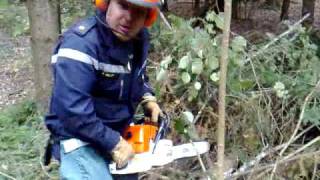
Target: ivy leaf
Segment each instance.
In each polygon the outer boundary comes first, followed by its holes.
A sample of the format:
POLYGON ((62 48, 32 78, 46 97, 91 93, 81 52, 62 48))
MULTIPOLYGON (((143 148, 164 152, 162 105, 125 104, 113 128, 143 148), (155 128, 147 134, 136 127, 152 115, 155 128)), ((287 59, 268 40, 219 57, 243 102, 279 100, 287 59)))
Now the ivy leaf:
POLYGON ((181 69, 186 69, 188 67, 190 60, 189 59, 189 55, 186 55, 182 57, 179 62, 178 68, 181 69))
POLYGON ((201 59, 196 58, 192 64, 192 73, 195 74, 201 74, 201 73, 203 70, 203 63, 201 59))
POLYGON ((184 84, 185 83, 186 84, 190 82, 191 81, 191 77, 190 77, 189 73, 185 72, 183 72, 181 76, 181 78, 184 84))
POLYGON ((164 81, 167 77, 167 70, 166 70, 162 68, 161 68, 159 72, 156 77, 156 80, 159 81, 164 81))

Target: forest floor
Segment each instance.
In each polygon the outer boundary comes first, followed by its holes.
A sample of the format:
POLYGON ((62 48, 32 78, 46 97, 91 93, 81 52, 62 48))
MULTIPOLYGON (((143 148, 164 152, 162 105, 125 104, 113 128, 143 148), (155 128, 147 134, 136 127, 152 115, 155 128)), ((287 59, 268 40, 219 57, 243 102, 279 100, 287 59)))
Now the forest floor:
MULTIPOLYGON (((248 5, 247 10, 252 12, 250 18, 243 20, 237 20, 233 19, 231 23, 232 30, 240 34, 253 30, 264 32, 274 32, 276 31, 275 27, 277 27, 276 25, 280 23, 280 7, 269 7, 265 4, 263 0, 253 2, 257 3, 259 8, 257 9, 250 8, 250 4, 248 5)), ((169 1, 169 11, 175 14, 180 16, 189 18, 194 14, 192 4, 193 0, 176 0, 174 1, 169 1)), ((294 22, 299 20, 302 16, 301 10, 302 8, 302 0, 291 0, 289 11, 289 21, 294 22)), ((313 26, 320 29, 320 0, 316 0, 315 10, 314 15, 314 21, 313 26)))
MULTIPOLYGON (((32 97, 33 89, 31 66, 31 58, 30 37, 26 36, 22 36, 15 38, 10 37, 7 33, 0 29, 0 110, 7 106, 20 101, 26 97, 32 97)), ((272 9, 261 6, 258 10, 254 10, 253 15, 249 20, 232 20, 232 29, 233 32, 244 36, 250 40, 255 38, 256 34, 259 39, 261 34, 270 33, 278 33, 282 30, 279 27, 280 22, 279 18, 280 14, 280 9, 272 9)), ((188 18, 192 13, 192 3, 176 3, 174 4, 169 4, 169 11, 188 18)), ((294 0, 291 4, 289 11, 289 20, 292 22, 298 21, 301 17, 302 0, 294 0)), ((320 0, 316 0, 315 17, 314 26, 320 29, 320 0)), ((180 2, 179 1, 171 1, 173 2, 180 2)))
POLYGON ((8 34, 0 30, 0 110, 10 105, 22 101, 26 96, 30 97, 31 91, 33 87, 31 68, 31 51, 29 37, 22 36, 15 38, 10 37, 8 34))

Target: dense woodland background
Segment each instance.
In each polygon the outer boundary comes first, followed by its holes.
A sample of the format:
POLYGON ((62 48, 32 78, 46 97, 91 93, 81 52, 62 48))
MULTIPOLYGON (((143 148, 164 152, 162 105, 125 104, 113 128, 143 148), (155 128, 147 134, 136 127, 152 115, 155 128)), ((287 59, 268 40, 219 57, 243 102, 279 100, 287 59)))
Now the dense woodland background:
MULTIPOLYGON (((233 0, 228 72, 227 78, 225 151, 224 166, 226 179, 320 179, 320 0, 233 0)), ((208 174, 214 180, 216 175, 218 103, 218 89, 220 74, 221 43, 223 27, 223 2, 211 0, 167 0, 163 6, 162 10, 171 28, 160 19, 150 30, 152 37, 152 46, 149 59, 149 76, 161 105, 173 120, 169 136, 176 144, 203 139, 208 140, 211 144, 209 153, 202 157, 206 170, 202 169, 197 158, 179 160, 169 165, 141 174, 141 179, 207 179, 208 174)), ((53 162, 46 168, 41 161, 48 134, 42 119, 47 107, 51 87, 50 66, 50 51, 58 35, 74 22, 95 13, 90 0, 67 0, 63 1, 37 0, 0 0, 0 158, 0 179, 58 179, 58 162, 53 162)))

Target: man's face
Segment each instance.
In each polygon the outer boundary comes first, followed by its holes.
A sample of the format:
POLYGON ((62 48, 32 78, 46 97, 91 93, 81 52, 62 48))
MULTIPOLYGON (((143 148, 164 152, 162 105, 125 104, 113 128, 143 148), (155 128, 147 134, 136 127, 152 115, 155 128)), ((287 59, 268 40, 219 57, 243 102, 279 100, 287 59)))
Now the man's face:
POLYGON ((127 41, 135 37, 144 26, 144 23, 147 16, 148 10, 148 8, 137 6, 128 2, 124 0, 110 0, 107 12, 106 13, 106 20, 108 24, 111 28, 113 32, 119 39, 123 41, 127 41))

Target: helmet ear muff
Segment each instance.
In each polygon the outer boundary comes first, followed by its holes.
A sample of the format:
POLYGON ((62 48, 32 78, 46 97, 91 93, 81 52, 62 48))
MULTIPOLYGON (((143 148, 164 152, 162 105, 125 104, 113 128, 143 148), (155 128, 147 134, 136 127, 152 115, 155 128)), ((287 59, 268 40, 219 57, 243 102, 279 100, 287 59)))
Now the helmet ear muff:
POLYGON ((108 2, 107 4, 106 0, 94 0, 94 1, 96 8, 103 12, 107 10, 108 6, 108 2))
POLYGON ((144 24, 146 28, 147 27, 150 27, 156 20, 158 15, 158 11, 157 8, 152 8, 148 13, 147 17, 144 24))

